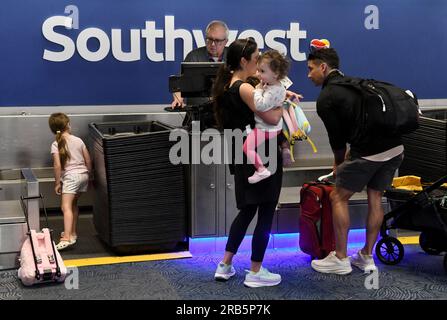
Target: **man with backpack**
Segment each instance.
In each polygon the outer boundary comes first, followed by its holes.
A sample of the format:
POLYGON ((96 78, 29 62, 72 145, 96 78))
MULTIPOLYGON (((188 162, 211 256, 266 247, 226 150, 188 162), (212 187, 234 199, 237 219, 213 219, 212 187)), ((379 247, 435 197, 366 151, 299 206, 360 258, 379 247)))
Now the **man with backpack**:
MULTIPOLYGON (((311 52, 308 56, 308 78, 317 86, 323 86, 317 102, 317 113, 322 120, 328 133, 330 144, 334 154, 334 163, 333 172, 336 180, 336 186, 330 195, 332 209, 336 248, 324 259, 312 261, 312 268, 318 272, 340 274, 349 274, 352 270, 351 263, 366 272, 375 271, 376 267, 372 255, 372 251, 382 224, 384 213, 382 206, 382 199, 383 191, 390 187, 396 170, 402 162, 404 149, 400 134, 391 135, 387 132, 376 130, 366 130, 363 124, 365 118, 364 107, 364 95, 352 86, 343 84, 349 79, 339 69, 339 58, 337 52, 325 41, 322 46, 311 46, 311 52), (354 193, 362 191, 367 186, 368 206, 368 213, 366 227, 366 241, 364 247, 350 258, 347 255, 347 241, 350 224, 348 204, 349 200, 354 193), (346 148, 349 142, 350 146, 348 153, 346 148)), ((385 112, 385 103, 381 96, 377 95, 378 101, 382 100, 385 112)))

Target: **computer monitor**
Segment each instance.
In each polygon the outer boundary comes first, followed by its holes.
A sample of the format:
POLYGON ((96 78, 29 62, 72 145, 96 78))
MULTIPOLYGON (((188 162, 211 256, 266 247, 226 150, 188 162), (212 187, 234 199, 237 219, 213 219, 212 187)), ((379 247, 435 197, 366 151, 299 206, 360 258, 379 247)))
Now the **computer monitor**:
POLYGON ((169 92, 181 92, 183 97, 210 97, 213 84, 220 66, 224 63, 221 62, 182 62, 181 67, 181 76, 173 76, 169 77, 169 92))

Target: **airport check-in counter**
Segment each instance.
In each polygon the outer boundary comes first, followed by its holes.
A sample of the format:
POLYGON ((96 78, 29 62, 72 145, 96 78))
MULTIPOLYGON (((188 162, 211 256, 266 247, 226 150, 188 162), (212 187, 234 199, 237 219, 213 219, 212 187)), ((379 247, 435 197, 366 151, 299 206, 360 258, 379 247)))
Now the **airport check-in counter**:
MULTIPOLYGON (((1 183, 0 200, 6 200, 5 195, 10 193, 11 185, 6 174, 14 172, 12 180, 20 179, 20 169, 6 170, 10 168, 31 167, 40 184, 39 186, 49 208, 59 208, 60 200, 54 193, 54 182, 51 157, 49 150, 51 143, 54 139, 48 128, 48 117, 54 108, 40 108, 41 114, 33 115, 26 112, 22 115, 0 116, 0 135, 6 139, 3 143, 0 158, 1 183)), ((235 204, 234 185, 233 176, 229 174, 228 165, 212 165, 199 164, 190 166, 188 181, 189 237, 227 236, 232 221, 238 211, 235 204)), ((272 229, 272 233, 287 233, 298 232, 299 198, 299 188, 304 182, 315 180, 318 176, 331 172, 333 157, 324 126, 316 112, 314 103, 303 103, 302 107, 312 127, 310 135, 318 150, 315 155, 306 141, 298 142, 295 146, 295 164, 290 168, 284 168, 283 187, 272 229)), ((164 106, 151 107, 120 106, 94 109, 92 113, 86 113, 93 107, 62 107, 58 110, 69 114, 72 121, 73 133, 88 142, 88 124, 92 122, 156 120, 175 126, 181 127, 186 112, 165 112, 164 106)), ((352 228, 363 228, 366 214, 366 194, 360 194, 352 203, 351 210, 352 228)), ((80 205, 89 207, 93 206, 93 189, 81 198, 80 205)), ((1 230, 0 247, 5 247, 5 232, 1 230)), ((253 232, 256 218, 247 231, 253 232)), ((18 200, 9 196, 8 200, 18 200)), ((388 208, 384 198, 384 206, 388 208)))

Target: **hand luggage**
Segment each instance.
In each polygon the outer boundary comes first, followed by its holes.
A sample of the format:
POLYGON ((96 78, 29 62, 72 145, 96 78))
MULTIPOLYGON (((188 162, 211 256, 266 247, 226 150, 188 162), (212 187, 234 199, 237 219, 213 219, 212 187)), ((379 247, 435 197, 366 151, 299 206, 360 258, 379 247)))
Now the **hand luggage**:
POLYGON ((398 135, 408 134, 414 132, 419 126, 419 120, 420 112, 417 99, 411 91, 402 89, 389 83, 372 79, 366 79, 347 77, 343 77, 341 80, 333 81, 329 84, 352 88, 358 92, 362 98, 362 102, 358 110, 360 112, 357 123, 357 127, 350 139, 349 143, 359 143, 367 137, 374 136, 379 132, 391 137, 398 135))
POLYGON ((306 140, 310 145, 314 153, 316 153, 317 149, 315 145, 310 138, 309 135, 311 131, 311 126, 301 107, 296 104, 288 99, 283 103, 284 112, 283 113, 283 133, 285 137, 289 143, 290 147, 291 161, 294 162, 294 146, 296 142, 302 140, 306 140))
POLYGON ((302 251, 310 255, 312 259, 317 258, 325 258, 331 251, 335 250, 335 238, 333 226, 331 202, 329 196, 335 186, 331 183, 327 182, 310 182, 304 184, 300 192, 300 208, 301 212, 299 220, 299 244, 302 251))
POLYGON ((43 197, 42 195, 35 197, 21 197, 21 202, 28 226, 28 237, 24 242, 21 249, 20 258, 20 267, 18 270, 18 276, 25 286, 29 286, 41 283, 52 282, 63 282, 66 276, 67 270, 59 253, 56 249, 55 245, 52 239, 52 232, 48 227, 48 219, 45 207, 43 205, 46 219, 47 228, 43 228, 41 232, 34 230, 30 230, 25 201, 33 199, 39 199, 43 202, 43 197))

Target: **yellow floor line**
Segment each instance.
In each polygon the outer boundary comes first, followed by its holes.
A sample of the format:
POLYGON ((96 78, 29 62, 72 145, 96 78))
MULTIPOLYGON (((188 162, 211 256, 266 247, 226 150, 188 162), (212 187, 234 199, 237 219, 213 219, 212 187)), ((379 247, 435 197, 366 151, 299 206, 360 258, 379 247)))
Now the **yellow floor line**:
POLYGON ((192 256, 188 250, 183 252, 167 253, 159 254, 137 255, 132 256, 112 257, 101 257, 93 258, 75 259, 65 260, 64 262, 67 267, 80 267, 98 265, 105 265, 123 263, 138 262, 159 260, 163 260, 183 258, 191 258, 192 256))
POLYGON ((419 236, 410 236, 406 237, 398 237, 398 240, 403 244, 419 244, 419 236))

